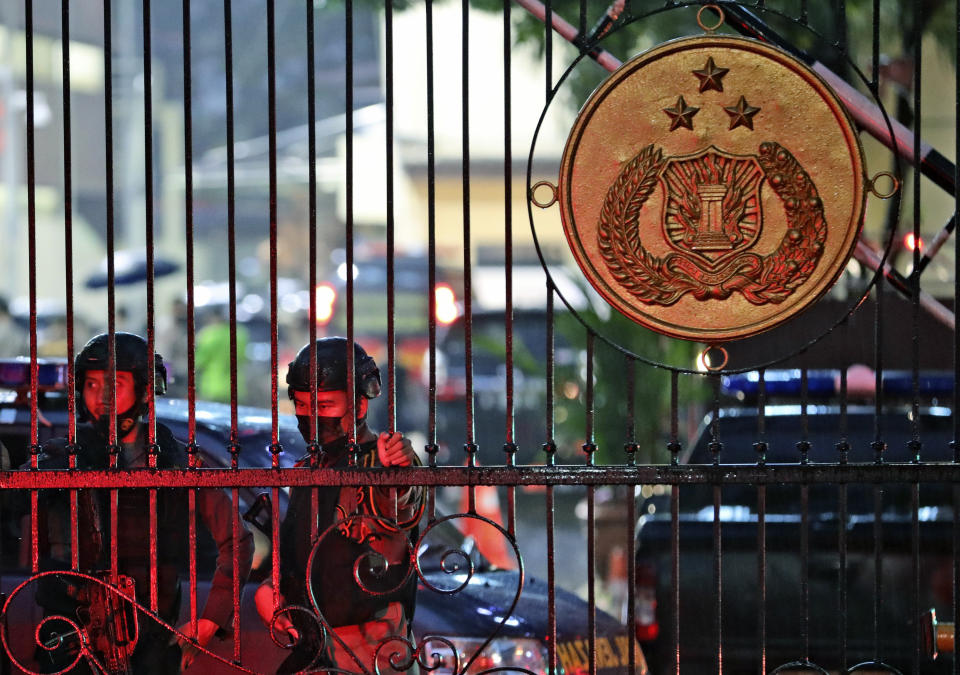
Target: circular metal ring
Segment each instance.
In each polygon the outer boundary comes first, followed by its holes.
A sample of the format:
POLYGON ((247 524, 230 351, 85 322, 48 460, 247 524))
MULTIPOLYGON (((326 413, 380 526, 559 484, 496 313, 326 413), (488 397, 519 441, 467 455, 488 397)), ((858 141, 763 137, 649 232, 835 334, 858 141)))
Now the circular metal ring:
POLYGON ((558 187, 549 181, 539 181, 531 187, 529 197, 531 202, 538 207, 542 209, 548 208, 558 201, 558 187), (541 202, 536 197, 536 192, 541 186, 546 186, 550 188, 552 198, 547 202, 541 202))
POLYGON ((700 353, 700 360, 705 368, 710 372, 718 372, 725 368, 729 360, 729 355, 726 349, 720 345, 709 345, 700 353), (708 355, 712 351, 716 351, 720 352, 722 356, 722 360, 720 364, 715 366, 711 364, 708 355))
POLYGON ((725 16, 723 11, 719 6, 711 4, 701 7, 697 14, 696 20, 701 29, 709 33, 716 31, 721 26, 722 26, 725 20, 725 16), (713 9, 718 15, 718 22, 713 26, 708 26, 703 23, 702 18, 702 13, 708 9, 713 9))
POLYGON ((869 191, 880 199, 888 199, 898 192, 900 187, 900 182, 892 172, 888 171, 883 171, 874 175, 869 181, 869 191), (892 184, 890 190, 885 193, 878 192, 875 186, 878 180, 883 177, 889 178, 892 184))

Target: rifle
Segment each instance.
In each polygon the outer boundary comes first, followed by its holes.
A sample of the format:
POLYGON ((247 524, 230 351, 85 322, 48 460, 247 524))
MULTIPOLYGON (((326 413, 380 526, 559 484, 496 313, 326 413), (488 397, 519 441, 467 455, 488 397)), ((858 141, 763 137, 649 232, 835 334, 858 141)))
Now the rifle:
POLYGON ((112 587, 93 582, 78 590, 77 596, 80 606, 77 610, 77 616, 87 632, 88 643, 92 652, 103 660, 107 675, 132 675, 133 671, 130 660, 136 647, 139 636, 138 612, 131 602, 135 599, 135 581, 131 576, 110 573, 108 578, 112 587))

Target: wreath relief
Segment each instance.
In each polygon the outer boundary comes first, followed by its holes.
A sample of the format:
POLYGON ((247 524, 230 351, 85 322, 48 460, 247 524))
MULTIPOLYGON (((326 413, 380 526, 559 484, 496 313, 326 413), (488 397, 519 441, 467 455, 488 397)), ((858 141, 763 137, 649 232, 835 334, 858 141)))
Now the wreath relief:
MULTIPOLYGON (((600 252, 613 278, 642 303, 670 306, 689 292, 698 300, 724 299, 739 291, 753 305, 779 304, 810 277, 823 253, 828 229, 816 185, 790 152, 774 141, 760 143, 757 155, 732 155, 711 146, 693 155, 665 158, 661 149, 648 145, 624 165, 607 193, 598 221, 597 238, 600 252), (751 250, 763 229, 760 189, 764 179, 783 203, 788 225, 777 248, 765 257, 751 250), (658 183, 664 187, 664 208, 661 217, 662 234, 672 250, 662 258, 652 255, 643 245, 639 221, 643 207, 658 183)), ((652 230, 646 227, 642 236, 650 236, 652 230)))

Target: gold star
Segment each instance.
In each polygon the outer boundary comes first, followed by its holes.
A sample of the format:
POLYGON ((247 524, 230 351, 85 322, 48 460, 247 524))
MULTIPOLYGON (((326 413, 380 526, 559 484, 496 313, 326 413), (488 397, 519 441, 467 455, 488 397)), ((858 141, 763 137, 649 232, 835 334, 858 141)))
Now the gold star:
POLYGON ((759 107, 750 106, 747 102, 744 96, 741 96, 736 106, 724 107, 724 109, 731 118, 729 129, 731 130, 739 126, 745 126, 753 131, 753 116, 761 110, 759 107))
POLYGON ((691 130, 693 129, 692 117, 699 111, 698 107, 687 106, 681 94, 673 108, 666 108, 662 110, 671 118, 670 131, 676 130, 678 127, 682 126, 691 130))
POLYGON ((703 69, 691 71, 700 80, 699 91, 702 92, 709 90, 723 91, 722 78, 729 72, 729 68, 717 68, 712 57, 708 57, 707 61, 703 69))

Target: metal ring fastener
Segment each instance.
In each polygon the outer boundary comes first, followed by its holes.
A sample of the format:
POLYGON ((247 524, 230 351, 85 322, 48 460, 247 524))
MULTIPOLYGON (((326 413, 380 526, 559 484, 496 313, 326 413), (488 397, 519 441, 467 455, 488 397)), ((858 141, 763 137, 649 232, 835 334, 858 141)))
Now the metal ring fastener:
POLYGON ((869 181, 868 190, 880 199, 888 199, 898 192, 900 187, 900 182, 893 173, 885 170, 874 175, 869 181), (876 189, 876 185, 881 178, 886 177, 891 181, 891 189, 885 193, 881 193, 876 189))
POLYGON ((720 345, 709 345, 700 353, 700 360, 708 371, 713 372, 717 372, 725 368, 729 360, 729 355, 726 349, 720 345), (722 357, 721 362, 717 365, 712 365, 708 356, 713 350, 720 353, 722 357))
POLYGON ((696 20, 701 29, 709 33, 716 31, 725 22, 725 16, 723 11, 719 6, 712 4, 701 7, 697 14, 696 20), (718 15, 718 20, 716 24, 712 26, 705 25, 702 20, 702 13, 708 9, 715 11, 718 15))
POLYGON ((558 188, 552 183, 548 181, 539 181, 531 187, 529 197, 531 202, 538 207, 542 209, 548 208, 558 201, 558 188), (551 199, 547 202, 541 202, 536 197, 536 192, 539 188, 544 186, 549 187, 551 191, 551 199))

